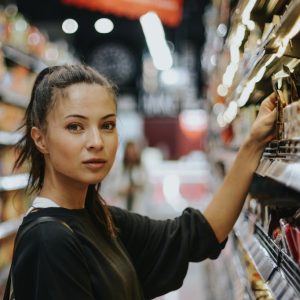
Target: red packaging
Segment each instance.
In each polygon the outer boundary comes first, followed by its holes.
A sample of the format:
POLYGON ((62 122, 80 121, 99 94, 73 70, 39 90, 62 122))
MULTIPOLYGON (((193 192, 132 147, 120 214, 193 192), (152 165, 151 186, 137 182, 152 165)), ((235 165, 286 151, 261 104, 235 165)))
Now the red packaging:
POLYGON ((291 255, 293 259, 297 262, 299 261, 299 252, 297 248, 296 243, 294 243, 294 239, 293 237, 295 228, 284 219, 280 219, 280 226, 282 230, 283 238, 283 244, 287 253, 291 255))
POLYGON ((285 234, 287 242, 288 247, 291 255, 296 262, 300 261, 299 260, 299 253, 294 242, 293 236, 295 228, 290 224, 287 223, 285 226, 285 234))
POLYGON ((293 227, 292 236, 293 236, 293 240, 298 256, 298 258, 297 263, 300 264, 300 228, 298 227, 293 227))

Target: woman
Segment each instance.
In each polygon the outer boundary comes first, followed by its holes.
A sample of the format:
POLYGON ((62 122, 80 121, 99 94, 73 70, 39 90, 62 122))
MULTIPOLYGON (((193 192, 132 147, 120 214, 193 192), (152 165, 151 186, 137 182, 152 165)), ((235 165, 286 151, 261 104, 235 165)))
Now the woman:
POLYGON ((258 117, 253 126, 249 136, 241 147, 236 159, 223 184, 203 214, 191 208, 185 210, 180 217, 173 220, 157 221, 113 207, 108 207, 98 195, 97 188, 112 166, 118 145, 116 99, 113 86, 104 78, 90 67, 77 65, 51 67, 42 71, 36 79, 25 118, 25 135, 18 144, 20 155, 16 163, 17 168, 29 159, 31 164, 29 189, 37 195, 31 209, 25 217, 19 232, 36 219, 43 216, 54 217, 64 222, 67 227, 58 222, 42 223, 32 228, 23 236, 15 250, 12 267, 14 292, 17 300, 28 299, 82 300, 119 299, 126 300, 151 299, 180 287, 186 274, 189 262, 201 261, 206 258, 216 258, 224 246, 228 235, 241 210, 253 174, 257 166, 266 143, 274 137, 272 132, 275 116, 273 95, 263 101, 258 117))
POLYGON ((124 202, 123 206, 128 210, 139 213, 143 213, 146 205, 146 199, 149 195, 148 180, 148 176, 147 171, 141 160, 141 155, 140 150, 138 146, 134 141, 128 140, 125 145, 125 146, 122 164, 116 167, 115 186, 115 190, 116 198, 120 198, 120 203, 124 202))

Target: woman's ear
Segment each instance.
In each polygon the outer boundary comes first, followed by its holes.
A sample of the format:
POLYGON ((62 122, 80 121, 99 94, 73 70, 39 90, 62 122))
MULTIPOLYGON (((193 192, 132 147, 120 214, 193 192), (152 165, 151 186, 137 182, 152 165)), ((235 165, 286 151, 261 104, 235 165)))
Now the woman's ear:
POLYGON ((31 136, 38 150, 43 154, 47 154, 48 152, 44 135, 40 129, 36 127, 32 127, 31 130, 31 136))

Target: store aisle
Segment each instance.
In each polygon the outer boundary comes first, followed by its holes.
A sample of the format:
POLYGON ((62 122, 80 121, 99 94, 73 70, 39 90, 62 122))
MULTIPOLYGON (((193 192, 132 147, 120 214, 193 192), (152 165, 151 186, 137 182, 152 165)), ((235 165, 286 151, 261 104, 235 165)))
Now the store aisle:
MULTIPOLYGON (((203 211, 205 207, 212 197, 212 191, 218 183, 215 176, 212 175, 212 171, 209 163, 206 157, 203 153, 194 153, 192 157, 177 161, 173 161, 149 162, 147 169, 149 174, 150 190, 148 195, 143 199, 144 203, 140 203, 139 210, 135 211, 144 214, 156 219, 162 219, 173 218, 180 215, 185 208, 190 206, 203 211)), ((185 279, 182 287, 178 290, 157 298, 154 300, 216 300, 211 297, 211 284, 209 281, 211 278, 208 266, 209 260, 198 263, 190 263, 187 275, 185 279)), ((123 206, 118 202, 112 204, 123 206)))
MULTIPOLYGON (((152 183, 153 190, 152 199, 148 206, 147 214, 154 218, 160 218, 173 217, 179 215, 186 206, 192 206, 197 208, 203 210, 212 196, 213 183, 211 171, 207 161, 204 157, 203 160, 189 161, 166 162, 150 169, 150 179, 152 183)), ((190 263, 187 275, 185 279, 182 287, 178 290, 157 298, 154 300, 211 300, 209 296, 209 287, 207 274, 208 270, 207 266, 208 262, 204 261, 200 263, 190 263)))
POLYGON ((188 272, 187 277, 186 277, 182 287, 178 290, 154 299, 156 300, 209 300, 208 296, 207 283, 207 279, 205 275, 206 271, 206 262, 200 263, 191 263, 188 272))

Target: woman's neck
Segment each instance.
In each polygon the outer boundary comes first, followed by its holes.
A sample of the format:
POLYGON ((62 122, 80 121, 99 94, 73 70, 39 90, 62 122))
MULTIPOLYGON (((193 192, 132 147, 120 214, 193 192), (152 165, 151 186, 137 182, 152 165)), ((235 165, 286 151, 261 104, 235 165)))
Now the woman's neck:
POLYGON ((43 197, 48 198, 55 202, 58 206, 63 207, 69 209, 80 209, 85 207, 85 197, 86 193, 85 192, 83 196, 81 196, 77 193, 58 193, 55 191, 53 192, 43 188, 39 194, 40 197, 43 197))
POLYGON ((61 207, 72 209, 80 209, 85 207, 85 202, 88 186, 89 185, 82 185, 78 184, 77 186, 74 182, 70 183, 64 181, 64 183, 51 180, 47 180, 45 176, 45 180, 42 188, 39 194, 40 197, 44 197, 50 199, 56 203, 61 207))

